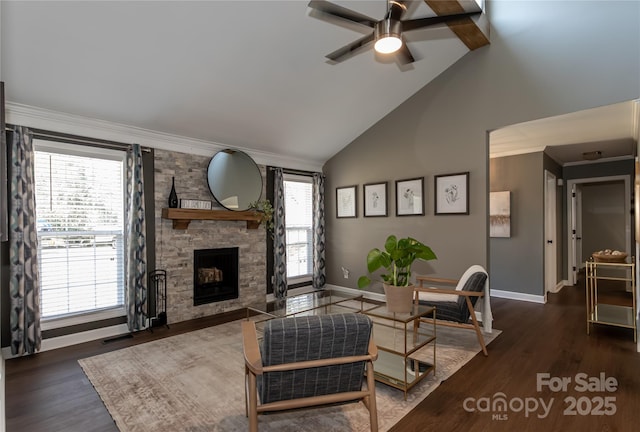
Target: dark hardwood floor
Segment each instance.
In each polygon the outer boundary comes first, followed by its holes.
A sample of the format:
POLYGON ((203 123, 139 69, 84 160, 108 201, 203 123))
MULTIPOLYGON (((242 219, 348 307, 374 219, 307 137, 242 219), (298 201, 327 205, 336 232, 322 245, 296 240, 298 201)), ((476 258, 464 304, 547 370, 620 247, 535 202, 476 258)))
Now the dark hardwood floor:
MULTIPOLYGON (((584 289, 580 287, 565 287, 560 293, 550 295, 547 305, 493 298, 494 327, 504 332, 488 346, 489 356, 479 355, 441 385, 390 431, 397 432, 437 430, 441 432, 456 431, 635 431, 638 427, 638 409, 640 405, 640 355, 636 351, 631 330, 604 326, 594 326, 590 336, 586 334, 584 289), (576 375, 581 373, 590 378, 604 374, 617 380, 618 386, 614 392, 576 392, 576 375), (551 378, 571 378, 566 391, 552 392, 546 387, 539 392, 536 387, 537 373, 549 373, 551 378), (484 409, 483 401, 492 401, 499 391, 513 409, 501 412, 484 409), (533 407, 533 398, 547 405, 553 400, 546 417, 541 407, 527 415, 524 410, 518 411, 520 401, 533 407), (616 398, 599 407, 606 412, 616 411, 613 415, 589 415, 605 397, 616 398), (573 397, 579 401, 574 415, 565 415, 565 409, 570 408, 565 399, 573 397), (465 408, 465 399, 467 408, 480 407, 483 411, 468 412, 465 408)), ((178 334, 240 318, 244 312, 239 312, 174 324, 171 329, 159 328, 151 332, 141 332, 134 337, 105 344, 97 341, 6 361, 6 423, 8 432, 60 432, 117 431, 112 419, 77 363, 78 359, 167 336, 178 334)))
POLYGON ((494 327, 504 332, 488 346, 489 357, 479 355, 443 383, 408 415, 392 428, 391 432, 430 431, 589 431, 638 431, 638 410, 640 406, 640 355, 633 340, 633 330, 599 325, 592 327, 590 336, 586 334, 586 303, 583 286, 565 287, 557 294, 550 294, 546 305, 493 298, 494 327), (580 379, 576 383, 576 375, 582 373, 589 377, 600 377, 602 373, 617 380, 617 389, 612 392, 578 392, 575 386, 582 387, 580 379), (570 378, 566 391, 551 392, 547 386, 537 392, 537 375, 547 372, 551 378, 570 378), (482 400, 494 401, 501 392, 514 409, 500 412, 485 408, 482 400), (541 407, 527 414, 520 409, 519 399, 534 408, 533 397, 547 405, 553 400, 547 416, 541 407), (612 415, 591 415, 591 409, 600 404, 601 411, 606 411, 599 398, 611 397, 608 412, 616 412, 612 415), (483 411, 468 412, 465 407, 470 408, 479 407, 483 411), (570 397, 579 402, 577 407, 571 407, 570 397))

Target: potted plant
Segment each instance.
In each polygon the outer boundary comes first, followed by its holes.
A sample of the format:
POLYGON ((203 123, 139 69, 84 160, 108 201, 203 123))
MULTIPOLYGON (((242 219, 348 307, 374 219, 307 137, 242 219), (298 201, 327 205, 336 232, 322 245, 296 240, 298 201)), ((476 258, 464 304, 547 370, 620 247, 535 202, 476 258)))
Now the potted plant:
POLYGON ((265 199, 262 199, 257 201, 249 203, 249 209, 255 212, 260 213, 260 223, 264 225, 267 232, 273 237, 274 223, 274 210, 269 200, 265 199))
MULTIPOLYGON (((369 275, 383 267, 387 271, 380 275, 384 287, 388 310, 392 312, 411 312, 413 297, 413 286, 411 282, 411 270, 413 263, 417 260, 429 261, 438 258, 430 248, 419 241, 410 237, 398 239, 394 235, 390 235, 386 240, 383 251, 377 248, 372 249, 367 256, 367 268, 369 275)), ((358 280, 358 287, 362 289, 370 284, 371 280, 369 276, 361 276, 358 280)))

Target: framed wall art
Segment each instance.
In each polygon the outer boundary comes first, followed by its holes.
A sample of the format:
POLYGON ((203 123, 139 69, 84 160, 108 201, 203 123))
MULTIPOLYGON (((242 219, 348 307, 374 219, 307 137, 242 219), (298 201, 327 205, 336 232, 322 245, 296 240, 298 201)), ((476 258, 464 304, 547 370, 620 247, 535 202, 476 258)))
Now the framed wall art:
POLYGON ((357 217, 357 186, 348 186, 336 188, 336 214, 337 218, 353 218, 357 217))
POLYGON ((469 196, 468 192, 469 186, 469 172, 434 176, 435 200, 435 206, 434 213, 437 215, 443 215, 454 214, 469 215, 469 196))
POLYGON ((363 184, 364 214, 365 217, 387 217, 387 182, 380 182, 382 183, 363 184))
POLYGON ((396 181, 396 215, 399 216, 420 215, 424 215, 424 177, 401 180, 396 181))
POLYGON ((490 237, 510 237, 510 191, 502 191, 498 192, 490 192, 490 210, 489 214, 490 224, 490 237))

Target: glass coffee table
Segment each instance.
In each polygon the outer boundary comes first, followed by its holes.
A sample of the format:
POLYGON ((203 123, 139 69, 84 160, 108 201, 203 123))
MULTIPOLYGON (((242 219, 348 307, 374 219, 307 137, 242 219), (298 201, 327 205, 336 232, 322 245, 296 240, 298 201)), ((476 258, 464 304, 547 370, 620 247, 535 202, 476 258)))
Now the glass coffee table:
POLYGON ((378 359, 374 362, 375 380, 404 391, 405 400, 410 389, 432 372, 435 376, 436 362, 436 310, 432 306, 414 305, 411 313, 395 313, 388 310, 385 305, 361 311, 373 320, 373 336, 378 349, 378 359), (433 318, 433 324, 418 326, 419 320, 424 317, 433 318))
POLYGON ((356 312, 361 312, 365 310, 365 305, 375 306, 369 303, 365 303, 363 295, 359 294, 355 295, 336 290, 326 289, 322 289, 270 301, 257 302, 247 306, 247 319, 253 315, 260 315, 253 318, 257 323, 261 323, 270 319, 306 315, 315 315, 335 313, 356 312))

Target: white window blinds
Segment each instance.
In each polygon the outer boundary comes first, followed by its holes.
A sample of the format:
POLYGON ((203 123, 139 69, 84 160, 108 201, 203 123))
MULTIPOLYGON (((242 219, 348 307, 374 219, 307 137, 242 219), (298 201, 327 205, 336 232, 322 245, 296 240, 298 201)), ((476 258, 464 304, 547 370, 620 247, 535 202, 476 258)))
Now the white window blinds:
POLYGON ((290 282, 294 279, 298 279, 311 276, 313 271, 313 253, 312 234, 313 224, 312 179, 307 177, 291 176, 284 179, 287 259, 287 276, 290 282))
POLYGON ((36 210, 41 288, 41 311, 43 319, 90 312, 124 306, 124 239, 123 234, 124 190, 123 169, 124 152, 83 147, 35 140, 35 153, 36 210))

